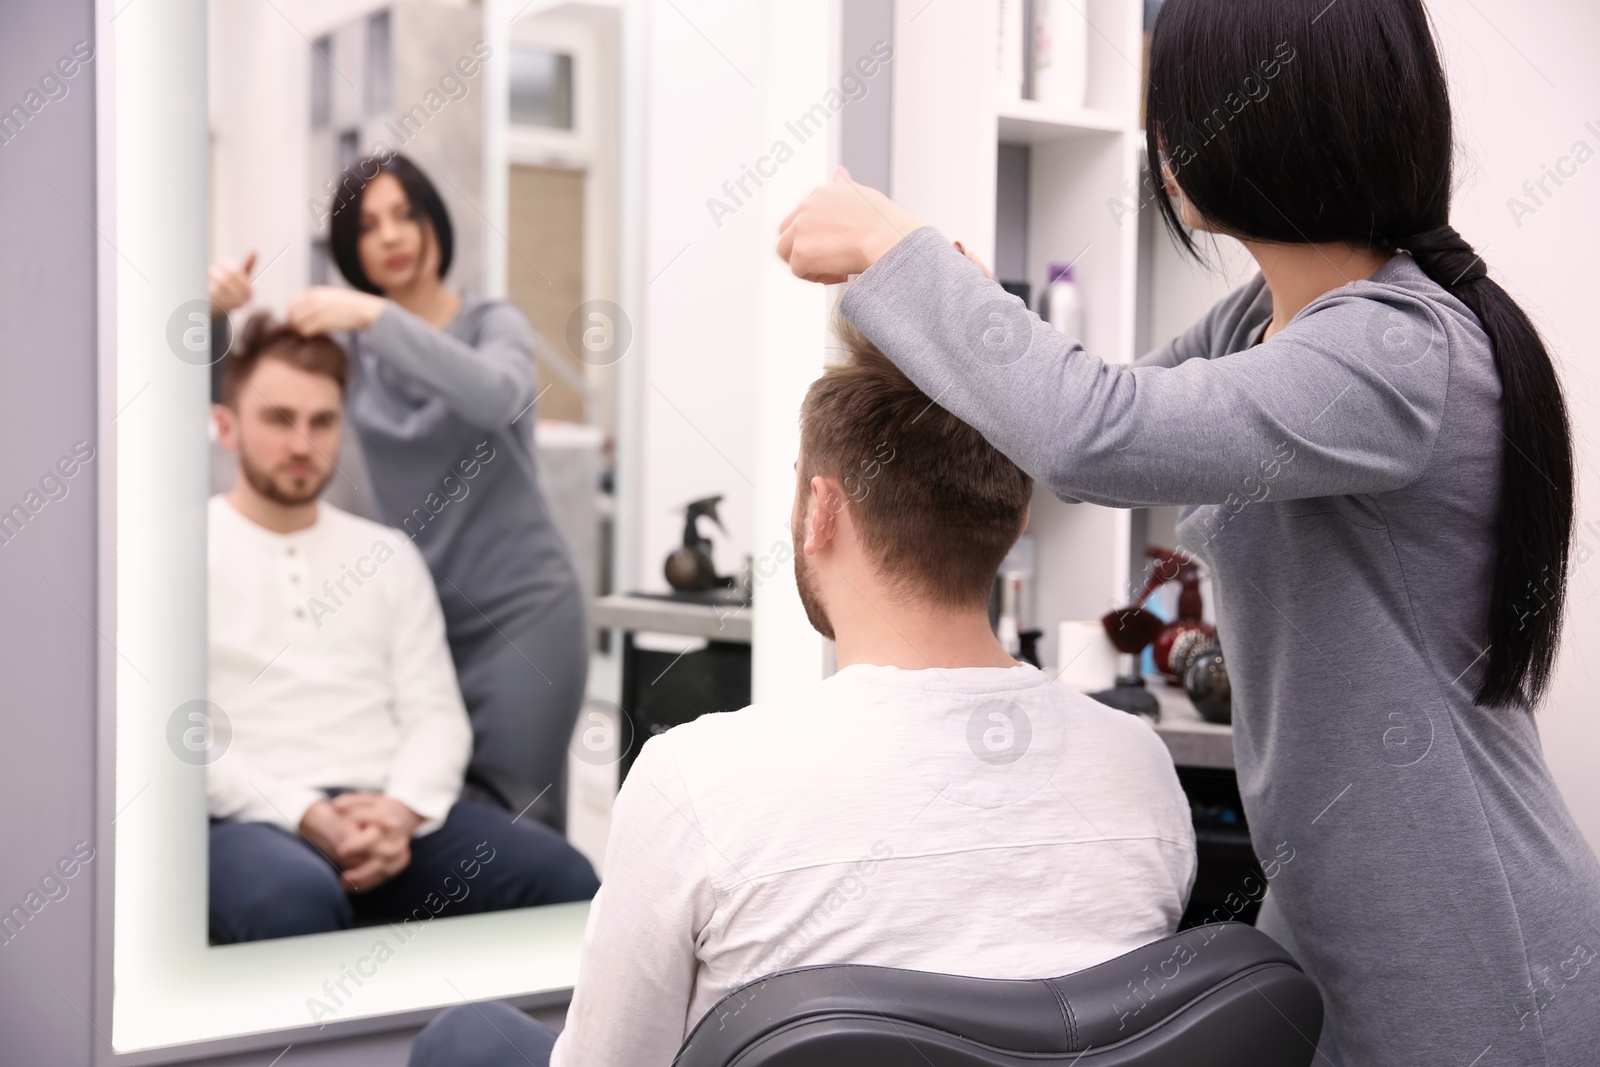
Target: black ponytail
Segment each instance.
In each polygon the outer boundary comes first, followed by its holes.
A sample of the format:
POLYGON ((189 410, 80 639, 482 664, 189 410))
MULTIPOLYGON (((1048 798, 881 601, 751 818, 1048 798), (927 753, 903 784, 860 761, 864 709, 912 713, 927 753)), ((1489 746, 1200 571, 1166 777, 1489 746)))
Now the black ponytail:
MULTIPOLYGON (((1403 251, 1477 317, 1490 342, 1501 385, 1502 478, 1496 527, 1497 542, 1484 668, 1476 693, 1477 704, 1495 707, 1536 704, 1550 681, 1560 634, 1573 523, 1574 473, 1568 413, 1553 363, 1534 326, 1517 303, 1489 277, 1487 265, 1448 222, 1454 136, 1446 82, 1422 0, 1166 0, 1152 34, 1147 117, 1148 158, 1163 163, 1193 208, 1213 226, 1233 235, 1280 243, 1343 243, 1384 251, 1403 251)), ((1196 248, 1161 180, 1151 190, 1165 223, 1186 249, 1196 248)))
POLYGON ((1426 273, 1476 314, 1491 343, 1502 387, 1503 473, 1497 525, 1498 540, 1489 621, 1488 667, 1476 693, 1477 703, 1493 706, 1537 702, 1549 683, 1561 628, 1573 517, 1574 478, 1568 414, 1554 366, 1533 324, 1517 303, 1490 277, 1482 260, 1454 228, 1446 224, 1400 242, 1426 273))

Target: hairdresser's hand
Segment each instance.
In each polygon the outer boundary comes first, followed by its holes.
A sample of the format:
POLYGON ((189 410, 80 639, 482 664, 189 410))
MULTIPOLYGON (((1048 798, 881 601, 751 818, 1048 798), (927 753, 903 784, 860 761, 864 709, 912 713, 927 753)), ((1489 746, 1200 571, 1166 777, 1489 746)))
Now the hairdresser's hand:
POLYGON ((413 833, 424 820, 400 801, 382 794, 353 792, 341 794, 329 801, 341 815, 355 824, 365 848, 355 864, 345 867, 342 878, 350 892, 363 892, 383 883, 405 869, 410 861, 409 846, 413 833))
POLYGON ((826 284, 843 282, 850 275, 863 273, 903 237, 926 224, 878 191, 850 180, 847 170, 839 167, 832 182, 817 187, 781 224, 777 251, 798 277, 826 284))
POLYGON ((258 255, 252 250, 242 260, 235 262, 217 262, 211 266, 208 277, 208 295, 213 315, 226 314, 250 302, 253 296, 253 289, 250 277, 258 255))
POLYGON ((288 307, 287 323, 303 337, 337 332, 358 331, 370 328, 384 309, 387 301, 375 295, 329 286, 312 286, 294 299, 288 307))
POLYGON ((977 266, 989 280, 994 281, 994 274, 979 256, 964 247, 963 243, 958 240, 953 242, 953 246, 971 262, 977 266))

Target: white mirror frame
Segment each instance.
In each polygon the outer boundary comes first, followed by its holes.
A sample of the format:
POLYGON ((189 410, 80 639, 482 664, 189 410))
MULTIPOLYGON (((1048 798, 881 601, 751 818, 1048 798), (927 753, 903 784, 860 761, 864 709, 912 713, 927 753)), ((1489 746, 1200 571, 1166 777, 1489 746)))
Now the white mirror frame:
MULTIPOLYGON (((167 742, 168 721, 181 704, 204 697, 206 687, 205 568, 206 437, 210 371, 178 360, 167 343, 168 319, 180 305, 205 295, 208 191, 206 0, 100 0, 96 10, 100 409, 112 432, 102 442, 108 472, 100 487, 100 706, 99 811, 115 832, 97 867, 96 996, 97 1063, 153 1063, 396 1028, 463 1000, 508 999, 525 1006, 560 1003, 574 982, 588 903, 578 903, 223 947, 207 945, 205 768, 178 761, 167 742)), ((634 61, 639 38, 624 22, 624 136, 636 135, 634 61)), ((624 287, 630 285, 628 229, 638 216, 624 207, 624 287)), ((636 172, 624 163, 624 201, 637 189, 636 172)))
MULTIPOLYGON (((498 998, 525 1006, 560 1003, 575 980, 587 903, 433 920, 409 939, 386 927, 213 948, 206 937, 206 809, 203 769, 178 761, 167 743, 168 722, 180 705, 205 695, 205 527, 207 370, 178 360, 167 343, 168 320, 180 306, 205 294, 208 160, 205 0, 98 0, 96 15, 100 411, 114 432, 102 439, 98 603, 100 719, 97 811, 115 831, 96 864, 96 1066, 153 1064, 406 1027, 464 999, 498 998), (333 1010, 313 1020, 313 997, 333 1010)), ((759 527, 786 526, 791 509, 798 401, 821 368, 830 293, 795 282, 764 240, 759 248, 726 247, 728 264, 757 264, 758 348, 755 518, 759 527)), ((645 166, 650 0, 621 0, 620 301, 634 319, 635 338, 649 338, 651 295, 642 262, 651 238, 645 166)), ((820 4, 771 3, 762 7, 760 115, 765 130, 810 107, 838 79, 840 0, 820 4)), ((818 679, 825 662, 824 642, 807 624, 789 570, 781 567, 755 604, 754 697, 758 701, 818 679)), ((618 377, 618 586, 632 588, 635 553, 626 549, 639 525, 640 401, 648 339, 618 377)), ((767 188, 758 229, 771 234, 788 207, 828 177, 838 159, 837 130, 805 147, 767 188)), ((504 189, 491 180, 484 199, 491 215, 504 219, 504 189)), ((490 44, 503 51, 507 18, 485 27, 490 44)), ((490 137, 489 158, 504 163, 504 147, 490 137)), ((485 0, 491 14, 510 0, 485 0)))

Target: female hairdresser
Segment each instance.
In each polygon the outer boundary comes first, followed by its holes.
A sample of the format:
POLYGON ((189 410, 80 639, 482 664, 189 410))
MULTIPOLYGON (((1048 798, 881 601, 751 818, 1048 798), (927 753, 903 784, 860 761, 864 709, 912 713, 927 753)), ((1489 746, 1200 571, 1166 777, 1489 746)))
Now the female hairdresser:
POLYGON ((1061 497, 1123 507, 1185 504, 1179 540, 1211 565, 1234 694, 1236 768, 1256 851, 1272 878, 1259 924, 1297 955, 1325 993, 1324 1052, 1342 1065, 1589 1064, 1600 1045, 1600 869, 1557 793, 1543 760, 1532 712, 1549 679, 1557 645, 1573 509, 1573 470, 1564 405, 1550 359, 1528 319, 1450 224, 1451 116, 1443 71, 1421 0, 1167 0, 1152 34, 1148 92, 1148 152, 1166 174, 1155 203, 1182 242, 1192 228, 1239 237, 1262 272, 1185 333, 1133 367, 1110 366, 1040 323, 937 232, 877 192, 844 180, 816 189, 785 221, 777 249, 798 276, 829 283, 857 274, 842 310, 919 384, 1061 497))
POLYGON ((336 264, 353 289, 314 286, 292 301, 288 322, 303 334, 346 333, 353 371, 346 406, 382 520, 409 533, 425 555, 438 588, 455 665, 476 736, 465 793, 563 829, 567 746, 585 691, 588 655, 583 601, 577 573, 538 485, 531 440, 537 389, 531 327, 515 305, 462 295, 443 283, 452 259, 452 224, 434 185, 406 157, 361 160, 343 174, 331 216, 331 247, 336 264))

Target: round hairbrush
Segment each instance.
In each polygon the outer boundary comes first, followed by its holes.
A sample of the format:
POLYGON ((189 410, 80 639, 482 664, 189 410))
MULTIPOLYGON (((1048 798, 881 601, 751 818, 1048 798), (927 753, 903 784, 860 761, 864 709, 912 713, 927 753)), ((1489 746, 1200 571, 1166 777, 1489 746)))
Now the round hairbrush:
POLYGON ((1166 624, 1161 618, 1141 607, 1130 607, 1113 611, 1102 617, 1101 623, 1114 647, 1121 653, 1137 656, 1156 639, 1166 624))

